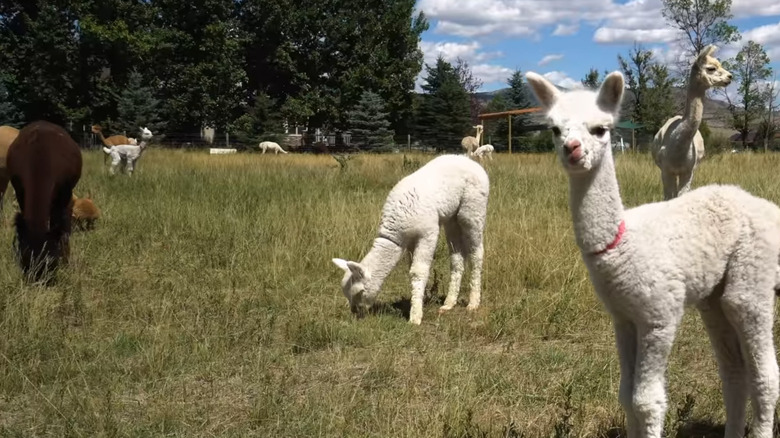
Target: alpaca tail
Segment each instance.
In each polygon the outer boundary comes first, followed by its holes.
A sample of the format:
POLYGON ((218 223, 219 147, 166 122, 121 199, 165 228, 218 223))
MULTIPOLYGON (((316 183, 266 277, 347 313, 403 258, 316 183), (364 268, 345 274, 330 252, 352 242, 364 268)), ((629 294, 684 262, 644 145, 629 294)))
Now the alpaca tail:
POLYGON ((106 154, 110 154, 111 153, 111 149, 106 147, 101 148, 103 149, 103 150, 106 154))

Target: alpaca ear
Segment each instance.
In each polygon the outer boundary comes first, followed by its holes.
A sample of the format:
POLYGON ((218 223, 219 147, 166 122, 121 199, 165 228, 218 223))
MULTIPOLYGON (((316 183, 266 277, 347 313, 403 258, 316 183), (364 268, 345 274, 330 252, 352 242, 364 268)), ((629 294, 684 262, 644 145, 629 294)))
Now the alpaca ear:
POLYGON ((359 263, 351 261, 347 261, 347 265, 352 274, 353 279, 361 279, 366 277, 366 272, 364 268, 359 263))
POLYGON ((333 258, 332 261, 334 264, 340 268, 345 271, 349 271, 349 268, 346 260, 338 258, 333 258))
POLYGON ((712 55, 717 49, 717 46, 713 45, 709 45, 702 49, 701 52, 698 54, 696 62, 700 62, 705 61, 707 57, 712 55))
POLYGON ((609 74, 605 79, 598 91, 597 104, 600 109, 611 114, 616 114, 619 112, 624 90, 624 80, 623 76, 620 72, 616 71, 609 74))
POLYGON ((531 86, 533 91, 540 103, 544 108, 549 110, 553 105, 561 93, 554 85, 542 76, 533 72, 527 72, 525 76, 531 86))

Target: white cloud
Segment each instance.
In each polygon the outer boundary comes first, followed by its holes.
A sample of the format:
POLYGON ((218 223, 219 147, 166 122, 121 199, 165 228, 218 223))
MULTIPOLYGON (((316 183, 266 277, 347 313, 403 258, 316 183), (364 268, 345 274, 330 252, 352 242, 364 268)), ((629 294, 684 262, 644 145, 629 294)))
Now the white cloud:
POLYGON ((597 29, 593 36, 593 40, 598 43, 609 44, 629 44, 634 42, 643 43, 671 42, 675 40, 677 36, 677 32, 671 28, 659 29, 629 29, 602 27, 597 29))
MULTIPOLYGON (((662 0, 631 0, 624 3, 617 0, 550 0, 546 1, 534 0, 419 0, 416 6, 437 23, 433 32, 471 38, 477 38, 491 35, 500 37, 511 36, 538 38, 544 28, 554 27, 553 36, 571 35, 577 32, 581 23, 599 27, 594 35, 594 41, 604 44, 640 41, 646 43, 669 43, 676 33, 667 26, 661 12, 662 0)), ((736 18, 780 15, 780 3, 776 0, 733 0, 732 12, 736 18)))
POLYGON ((552 35, 557 36, 566 36, 573 35, 577 33, 579 29, 579 24, 565 24, 559 23, 556 27, 552 34, 552 35))
MULTIPOLYGON (((765 25, 742 32, 742 38, 740 42, 731 45, 730 49, 735 52, 732 56, 746 43, 751 40, 764 46, 764 48, 771 60, 776 61, 780 60, 780 22, 773 24, 765 25)), ((780 7, 780 2, 777 6, 780 7)))
POLYGON ((543 66, 552 62, 560 60, 564 58, 564 54, 551 54, 543 57, 536 65, 543 66))
POLYGON ((554 84, 565 88, 572 89, 576 89, 583 88, 581 81, 576 80, 569 77, 566 73, 559 71, 552 71, 543 74, 542 76, 544 77, 554 84))

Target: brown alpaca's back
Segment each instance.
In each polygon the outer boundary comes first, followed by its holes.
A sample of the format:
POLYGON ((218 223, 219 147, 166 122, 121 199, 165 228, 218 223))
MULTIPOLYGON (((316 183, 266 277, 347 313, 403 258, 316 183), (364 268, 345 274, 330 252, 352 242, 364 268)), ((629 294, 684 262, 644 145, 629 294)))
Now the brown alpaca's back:
POLYGON ((62 127, 43 121, 38 121, 25 126, 8 149, 7 166, 21 212, 16 214, 15 221, 19 259, 23 272, 34 280, 40 280, 56 268, 60 259, 66 261, 69 254, 69 238, 71 227, 72 190, 80 179, 82 168, 82 156, 78 145, 62 127))
POLYGON ((93 133, 97 134, 100 139, 105 146, 110 148, 111 146, 131 144, 130 139, 123 135, 115 135, 108 137, 104 137, 102 132, 102 128, 98 125, 93 125, 91 128, 93 133))
POLYGON ((73 198, 72 220, 75 226, 82 230, 89 230, 94 228, 95 221, 99 219, 101 215, 101 212, 90 197, 78 198, 74 193, 73 198))

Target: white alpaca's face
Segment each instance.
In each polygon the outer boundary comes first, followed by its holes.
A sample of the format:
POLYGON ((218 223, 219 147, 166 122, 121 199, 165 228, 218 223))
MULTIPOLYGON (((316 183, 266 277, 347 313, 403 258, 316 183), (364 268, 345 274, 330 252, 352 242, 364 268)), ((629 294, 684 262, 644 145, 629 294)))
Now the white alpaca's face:
POLYGON ((358 263, 341 259, 335 258, 331 260, 345 272, 341 284, 343 294, 348 300, 351 312, 359 317, 365 316, 373 305, 375 298, 375 294, 366 293, 365 281, 370 274, 358 263))
POLYGON ((699 80, 704 82, 703 85, 708 88, 717 87, 726 87, 732 82, 732 75, 728 70, 724 69, 719 60, 712 56, 717 47, 711 45, 702 50, 695 61, 694 69, 698 69, 699 74, 697 76, 699 80))
POLYGON ((586 173, 598 167, 606 152, 611 147, 610 132, 616 122, 623 91, 623 77, 618 72, 609 75, 598 92, 580 90, 563 93, 543 77, 530 71, 526 76, 542 106, 546 109, 557 153, 563 168, 570 174, 586 173))
POLYGON ((144 140, 148 140, 152 138, 152 132, 147 128, 145 127, 141 129, 141 138, 144 140))

